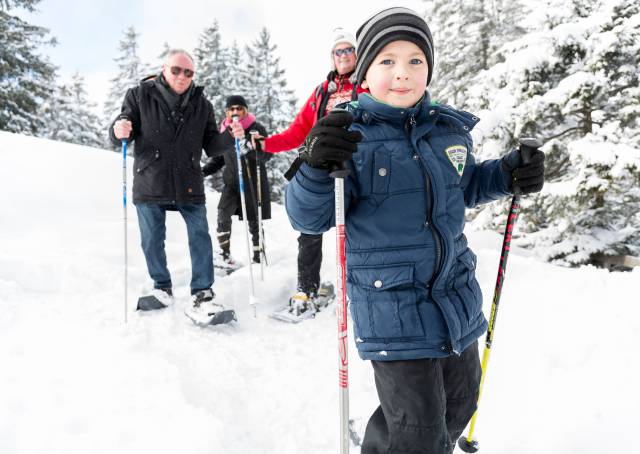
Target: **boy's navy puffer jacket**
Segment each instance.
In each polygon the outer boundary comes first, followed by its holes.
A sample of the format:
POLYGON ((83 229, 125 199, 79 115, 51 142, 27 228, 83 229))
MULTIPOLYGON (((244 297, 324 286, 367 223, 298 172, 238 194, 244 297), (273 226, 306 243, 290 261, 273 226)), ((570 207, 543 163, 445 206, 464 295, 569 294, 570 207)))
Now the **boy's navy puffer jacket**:
MULTIPOLYGON (((395 360, 441 357, 462 351, 486 331, 487 323, 482 313, 482 295, 475 275, 476 257, 469 248, 463 231, 465 224, 465 209, 506 196, 508 175, 502 170, 499 159, 477 163, 472 153, 472 142, 469 132, 479 120, 473 115, 447 106, 430 103, 428 94, 413 108, 396 108, 377 101, 368 94, 362 94, 357 101, 346 106, 356 117, 351 129, 360 131, 364 137, 349 164, 350 176, 345 179, 345 200, 347 271, 347 286, 359 355, 364 359, 395 360)), ((286 208, 293 228, 306 233, 322 233, 335 225, 333 181, 326 170, 316 169, 304 164, 286 189, 286 208)))

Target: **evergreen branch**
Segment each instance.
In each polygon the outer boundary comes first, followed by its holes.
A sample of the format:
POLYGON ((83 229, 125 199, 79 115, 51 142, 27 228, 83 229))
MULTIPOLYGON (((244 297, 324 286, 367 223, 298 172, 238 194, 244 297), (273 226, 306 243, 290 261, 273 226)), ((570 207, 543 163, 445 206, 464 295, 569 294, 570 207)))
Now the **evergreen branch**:
POLYGON ((545 138, 541 141, 546 142, 550 140, 555 139, 571 132, 576 131, 582 130, 582 126, 576 126, 578 127, 573 127, 566 130, 555 135, 548 137, 545 138))

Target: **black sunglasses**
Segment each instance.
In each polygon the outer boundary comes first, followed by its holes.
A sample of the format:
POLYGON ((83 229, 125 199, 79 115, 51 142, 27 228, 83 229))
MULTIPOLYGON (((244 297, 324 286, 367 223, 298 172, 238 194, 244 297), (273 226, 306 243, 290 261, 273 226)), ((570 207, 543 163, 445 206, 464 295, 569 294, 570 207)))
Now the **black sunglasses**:
POLYGON ((231 112, 236 111, 244 111, 245 109, 245 107, 243 106, 231 106, 226 109, 231 112))
POLYGON ((184 68, 177 66, 171 66, 170 68, 170 72, 175 76, 179 76, 182 71, 186 77, 189 78, 193 77, 194 73, 194 71, 190 69, 184 68))
POLYGON ((353 47, 347 47, 349 48, 339 49, 338 49, 334 51, 334 55, 338 57, 345 55, 345 56, 350 55, 355 51, 355 48, 353 47))

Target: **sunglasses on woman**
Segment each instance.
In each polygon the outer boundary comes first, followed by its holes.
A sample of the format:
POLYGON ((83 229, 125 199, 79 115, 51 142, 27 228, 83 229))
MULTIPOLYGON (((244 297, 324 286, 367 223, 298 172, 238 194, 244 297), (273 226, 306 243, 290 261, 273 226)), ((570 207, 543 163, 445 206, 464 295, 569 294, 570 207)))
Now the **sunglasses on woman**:
POLYGON ((349 47, 347 48, 341 49, 337 49, 334 51, 334 55, 338 57, 351 55, 352 54, 354 53, 355 49, 354 47, 349 47))
POLYGON ((194 73, 194 71, 190 69, 184 68, 177 66, 171 66, 170 68, 170 72, 175 76, 179 76, 181 72, 183 72, 185 77, 189 78, 193 77, 194 73))

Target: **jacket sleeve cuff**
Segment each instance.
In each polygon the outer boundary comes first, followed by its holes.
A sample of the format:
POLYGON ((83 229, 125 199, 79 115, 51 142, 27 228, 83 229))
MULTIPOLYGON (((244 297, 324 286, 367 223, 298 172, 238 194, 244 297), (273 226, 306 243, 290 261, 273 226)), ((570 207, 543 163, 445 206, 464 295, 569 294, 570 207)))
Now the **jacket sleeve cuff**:
POLYGON ((325 169, 315 168, 307 164, 308 163, 303 163, 299 170, 303 177, 310 181, 315 182, 321 184, 326 184, 331 182, 332 178, 330 177, 329 170, 325 169))

